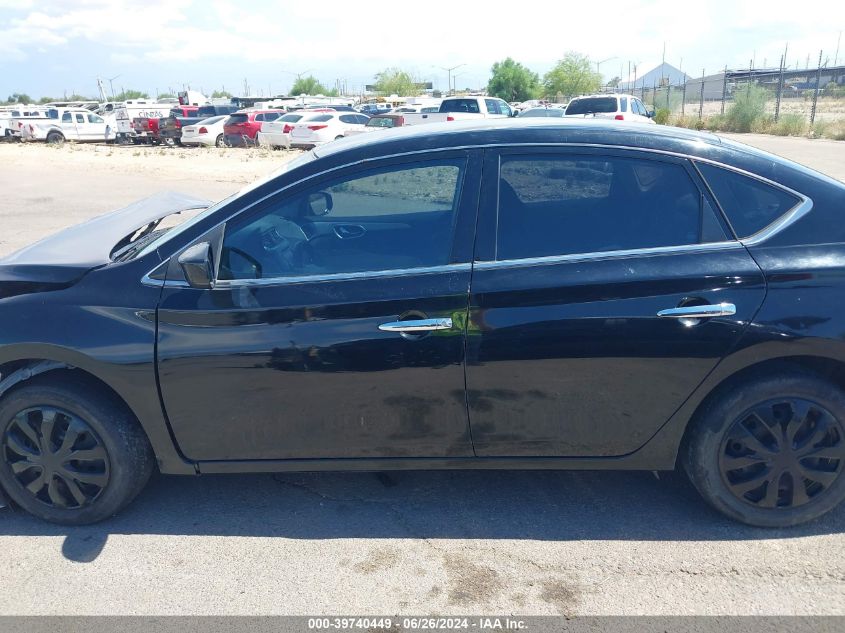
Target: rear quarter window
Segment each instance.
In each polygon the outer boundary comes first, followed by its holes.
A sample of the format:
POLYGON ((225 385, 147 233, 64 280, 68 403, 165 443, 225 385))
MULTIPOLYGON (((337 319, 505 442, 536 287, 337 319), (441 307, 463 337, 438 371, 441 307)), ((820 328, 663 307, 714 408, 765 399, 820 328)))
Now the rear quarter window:
POLYGON ((779 188, 730 170, 703 163, 697 163, 698 167, 726 216, 738 239, 749 237, 761 231, 799 204, 801 200, 796 196, 779 188))

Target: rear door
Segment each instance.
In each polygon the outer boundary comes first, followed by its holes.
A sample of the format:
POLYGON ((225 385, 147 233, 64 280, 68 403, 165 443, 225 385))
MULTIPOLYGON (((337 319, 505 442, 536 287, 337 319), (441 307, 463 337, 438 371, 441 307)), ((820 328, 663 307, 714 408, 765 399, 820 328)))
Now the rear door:
POLYGON ((467 360, 467 391, 474 445, 479 456, 619 456, 638 450, 664 424, 736 342, 764 299, 763 275, 743 246, 734 240, 687 160, 635 151, 532 148, 490 153, 486 159, 478 241, 471 294, 467 360))

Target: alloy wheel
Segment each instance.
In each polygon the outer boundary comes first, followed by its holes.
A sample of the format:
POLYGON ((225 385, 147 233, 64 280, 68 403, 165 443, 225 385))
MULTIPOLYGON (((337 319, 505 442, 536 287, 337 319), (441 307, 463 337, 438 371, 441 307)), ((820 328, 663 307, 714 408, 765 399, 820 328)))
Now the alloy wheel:
POLYGON ((7 428, 0 445, 2 456, 18 484, 41 503, 60 509, 75 509, 90 505, 101 495, 109 481, 109 459, 101 440, 86 422, 70 412, 52 407, 34 407, 22 411, 16 415, 7 428))
POLYGON ((840 475, 845 465, 845 436, 842 425, 827 409, 812 401, 796 398, 784 398, 760 403, 742 414, 729 428, 722 442, 719 453, 719 468, 723 480, 733 495, 745 502, 760 508, 793 508, 809 503, 830 488, 840 475))

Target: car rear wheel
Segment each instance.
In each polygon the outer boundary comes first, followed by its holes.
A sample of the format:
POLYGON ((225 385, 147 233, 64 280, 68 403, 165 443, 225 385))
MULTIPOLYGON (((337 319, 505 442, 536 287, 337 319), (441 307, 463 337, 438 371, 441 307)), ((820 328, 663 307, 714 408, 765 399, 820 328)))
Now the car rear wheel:
POLYGON ((46 376, 33 379, 10 393, 0 402, 0 484, 14 502, 36 517, 59 524, 78 525, 94 523, 114 515, 134 499, 148 481, 154 466, 154 457, 148 441, 135 418, 119 401, 83 380, 72 378, 60 380, 46 376))
POLYGON ((750 525, 766 527, 787 527, 813 520, 837 506, 845 497, 845 393, 835 385, 811 374, 785 373, 738 383, 720 395, 695 421, 681 455, 683 465, 693 484, 713 507, 730 517, 750 525))
POLYGON ((216 147, 221 148, 225 147, 224 135, 223 134, 219 134, 216 139, 215 143, 216 147))
POLYGON ((46 142, 50 144, 63 144, 65 141, 65 137, 59 132, 53 131, 48 134, 46 138, 46 142))

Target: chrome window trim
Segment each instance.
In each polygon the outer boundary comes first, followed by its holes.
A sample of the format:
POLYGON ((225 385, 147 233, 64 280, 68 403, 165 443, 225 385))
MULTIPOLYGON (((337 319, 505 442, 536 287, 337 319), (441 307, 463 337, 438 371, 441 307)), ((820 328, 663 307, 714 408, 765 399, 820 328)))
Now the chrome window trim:
MULTIPOLYGON (((689 160, 693 165, 698 161, 726 169, 771 185, 798 197, 802 202, 770 225, 751 237, 735 241, 677 246, 578 254, 514 260, 504 260, 475 262, 474 266, 480 269, 491 268, 502 263, 507 266, 522 265, 535 265, 555 261, 571 261, 667 254, 675 252, 720 250, 741 246, 758 246, 808 213, 812 208, 812 200, 800 193, 764 177, 718 161, 675 151, 623 145, 568 142, 559 143, 545 142, 541 143, 497 143, 466 145, 403 152, 366 158, 336 166, 299 179, 266 195, 229 215, 214 226, 227 223, 236 216, 246 212, 274 197, 305 182, 326 176, 334 172, 379 161, 408 157, 462 151, 498 149, 541 148, 574 148, 620 150, 674 157, 689 160)), ((357 279, 368 277, 387 277, 471 269, 474 264, 466 263, 425 268, 421 268, 295 277, 282 277, 257 280, 223 280, 216 282, 215 288, 227 288, 238 287, 234 282, 253 282, 240 285, 269 285, 357 279)), ((183 281, 166 281, 162 284, 167 287, 190 287, 183 281)), ((147 277, 161 264, 160 262, 143 277, 141 281, 156 282, 147 277)), ((316 154, 316 161, 323 157, 316 154)))
POLYGON ((739 241, 723 241, 710 243, 621 250, 548 256, 528 258, 474 262, 474 270, 487 270, 503 268, 524 267, 590 261, 618 259, 689 253, 711 252, 744 248, 739 241))
POLYGON ((454 272, 469 272, 472 267, 472 263, 463 263, 414 268, 377 271, 369 271, 315 275, 294 276, 251 279, 217 280, 213 290, 257 286, 263 286, 284 285, 336 281, 357 280, 371 278, 398 277, 414 275, 432 274, 454 272))

